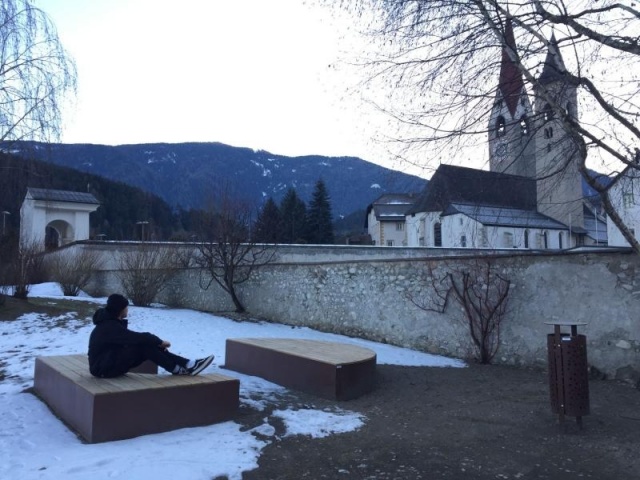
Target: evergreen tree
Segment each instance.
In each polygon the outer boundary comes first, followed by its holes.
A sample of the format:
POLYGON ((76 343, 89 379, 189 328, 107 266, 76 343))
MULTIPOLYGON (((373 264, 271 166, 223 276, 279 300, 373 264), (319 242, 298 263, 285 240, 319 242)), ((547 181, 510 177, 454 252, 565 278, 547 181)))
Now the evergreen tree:
POLYGON ((280 243, 281 227, 281 222, 282 222, 280 210, 273 198, 269 197, 267 201, 260 212, 255 224, 253 233, 254 241, 258 243, 280 243))
POLYGON ((307 217, 307 229, 309 242, 315 244, 333 244, 335 240, 332 221, 332 216, 330 200, 324 181, 319 179, 315 186, 311 202, 310 201, 307 217))
POLYGON ((280 239, 282 243, 292 244, 293 243, 306 243, 305 227, 306 223, 306 204, 299 198, 295 189, 292 186, 287 192, 281 203, 280 210, 282 219, 280 239))

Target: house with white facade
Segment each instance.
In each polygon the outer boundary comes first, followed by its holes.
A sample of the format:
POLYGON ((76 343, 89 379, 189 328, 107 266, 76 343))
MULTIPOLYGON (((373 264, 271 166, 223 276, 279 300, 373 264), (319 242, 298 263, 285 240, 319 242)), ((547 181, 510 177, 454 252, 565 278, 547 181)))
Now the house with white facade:
POLYGON ((399 193, 401 194, 385 194, 381 196, 368 206, 366 212, 365 225, 365 229, 369 235, 374 245, 393 246, 405 246, 408 244, 407 240, 406 217, 407 212, 413 205, 416 200, 417 196, 413 194, 399 193))
MULTIPOLYGON (((609 190, 609 197, 611 202, 624 223, 630 230, 637 240, 640 233, 640 172, 637 168, 627 167, 623 173, 619 176, 609 190)), ((621 232, 612 221, 607 221, 607 228, 609 246, 630 246, 629 242, 625 239, 621 232)))
MULTIPOLYGON (((607 245, 607 231, 605 219, 597 214, 583 192, 583 183, 578 167, 579 152, 563 128, 563 124, 555 115, 547 102, 550 96, 556 104, 566 106, 566 113, 577 119, 577 94, 575 85, 567 85, 561 73, 566 70, 556 40, 552 37, 542 71, 534 87, 532 103, 529 98, 522 74, 504 48, 496 96, 488 120, 489 171, 440 164, 422 195, 407 213, 407 245, 415 246, 470 248, 564 249, 588 245, 607 245)), ((515 42, 511 24, 506 25, 505 40, 515 50, 515 42)))
POLYGON ((28 188, 20 212, 20 239, 21 245, 38 245, 44 250, 58 247, 76 241, 90 239, 90 226, 89 217, 90 213, 96 211, 100 204, 93 194, 88 193, 36 188, 28 188))

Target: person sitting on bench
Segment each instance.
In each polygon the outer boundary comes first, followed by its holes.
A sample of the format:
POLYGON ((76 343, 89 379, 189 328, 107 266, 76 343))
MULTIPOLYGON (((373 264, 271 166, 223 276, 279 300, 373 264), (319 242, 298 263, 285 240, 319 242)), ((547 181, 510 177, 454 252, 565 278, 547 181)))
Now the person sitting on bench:
POLYGON ((123 375, 145 361, 149 360, 171 373, 177 375, 197 375, 210 365, 214 359, 213 355, 201 359, 191 360, 167 351, 171 344, 148 332, 137 332, 129 330, 127 317, 129 302, 123 295, 115 293, 108 297, 106 307, 99 308, 93 315, 94 328, 90 335, 88 356, 90 373, 94 376, 102 378, 109 378, 123 375))

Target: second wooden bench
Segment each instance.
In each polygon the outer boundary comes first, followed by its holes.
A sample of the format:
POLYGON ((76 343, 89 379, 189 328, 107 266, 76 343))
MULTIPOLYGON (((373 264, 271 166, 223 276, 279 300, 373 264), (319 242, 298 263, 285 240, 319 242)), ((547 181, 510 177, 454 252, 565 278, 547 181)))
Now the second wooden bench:
POLYGON ((258 376, 278 384, 310 393, 330 399, 345 400, 356 398, 373 390, 375 385, 376 355, 374 351, 350 344, 302 339, 272 338, 238 338, 226 340, 225 367, 246 374, 258 376))

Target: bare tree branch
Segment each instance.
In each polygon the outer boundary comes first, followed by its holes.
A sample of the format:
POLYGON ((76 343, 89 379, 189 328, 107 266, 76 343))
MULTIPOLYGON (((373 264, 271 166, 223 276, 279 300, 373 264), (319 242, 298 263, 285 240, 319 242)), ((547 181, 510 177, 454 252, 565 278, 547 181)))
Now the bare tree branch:
POLYGON ((200 241, 197 245, 199 255, 194 256, 194 262, 200 269, 200 287, 206 290, 214 283, 229 295, 238 313, 246 312, 246 308, 236 292, 236 286, 249 280, 256 270, 274 261, 276 257, 276 249, 251 240, 250 229, 252 222, 253 208, 233 194, 227 185, 220 189, 200 229, 200 241))
POLYGON ((467 265, 460 265, 449 262, 442 262, 437 272, 431 265, 427 266, 427 282, 430 288, 421 295, 411 293, 406 296, 413 304, 425 311, 444 313, 451 296, 464 312, 464 318, 460 320, 466 325, 480 363, 490 363, 500 347, 500 327, 507 313, 508 299, 511 284, 509 280, 495 271, 494 265, 491 259, 479 259, 467 263, 467 265))

